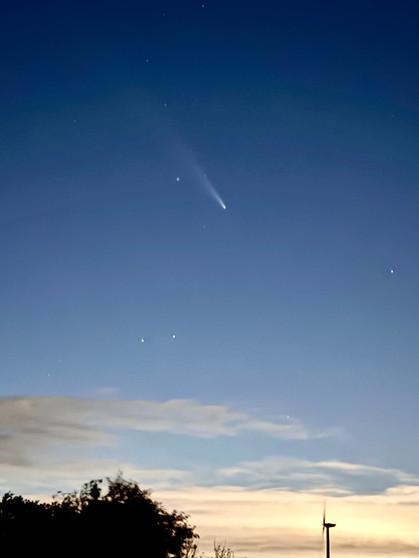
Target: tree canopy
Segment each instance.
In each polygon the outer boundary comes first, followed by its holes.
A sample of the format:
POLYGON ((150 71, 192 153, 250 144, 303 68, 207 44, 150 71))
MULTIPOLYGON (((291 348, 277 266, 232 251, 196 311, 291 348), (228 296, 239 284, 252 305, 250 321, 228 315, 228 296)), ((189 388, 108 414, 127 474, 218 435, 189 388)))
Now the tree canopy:
POLYGON ((10 552, 19 557, 27 552, 39 551, 45 556, 51 556, 63 553, 81 556, 98 556, 125 555, 152 558, 183 558, 197 536, 189 523, 187 515, 177 511, 167 512, 161 503, 154 501, 151 497, 150 491, 141 489, 135 482, 127 481, 119 475, 113 479, 97 479, 84 484, 80 491, 68 493, 58 493, 50 503, 29 500, 9 492, 4 495, 0 504, 0 547, 5 554, 10 552))

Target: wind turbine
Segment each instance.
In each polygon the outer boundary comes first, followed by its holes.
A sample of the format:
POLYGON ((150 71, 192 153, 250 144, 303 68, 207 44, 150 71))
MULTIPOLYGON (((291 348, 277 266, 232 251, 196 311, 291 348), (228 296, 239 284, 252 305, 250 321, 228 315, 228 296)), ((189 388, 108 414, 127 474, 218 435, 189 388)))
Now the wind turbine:
POLYGON ((324 531, 326 528, 326 558, 330 558, 330 537, 329 532, 330 528, 332 528, 336 526, 336 524, 326 522, 326 517, 325 508, 324 506, 323 513, 323 524, 322 522, 323 528, 323 537, 324 535, 324 531))

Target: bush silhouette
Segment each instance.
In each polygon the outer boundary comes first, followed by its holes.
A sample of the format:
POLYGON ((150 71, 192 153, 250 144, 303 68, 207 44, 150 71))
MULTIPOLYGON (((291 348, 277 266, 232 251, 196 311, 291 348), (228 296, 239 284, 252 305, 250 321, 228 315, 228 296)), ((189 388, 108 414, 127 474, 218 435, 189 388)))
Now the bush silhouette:
POLYGON ((9 492, 4 495, 0 505, 0 547, 5 554, 12 553, 16 556, 22 556, 27 553, 40 552, 44 556, 54 556, 62 554, 89 556, 127 555, 148 558, 182 558, 193 540, 197 538, 193 527, 188 524, 188 515, 175 511, 168 513, 161 504, 152 499, 148 490, 142 490, 136 483, 123 479, 119 474, 115 479, 93 480, 83 485, 82 490, 66 494, 58 493, 52 503, 42 503, 25 499, 9 492), (108 489, 103 492, 103 483, 108 489))

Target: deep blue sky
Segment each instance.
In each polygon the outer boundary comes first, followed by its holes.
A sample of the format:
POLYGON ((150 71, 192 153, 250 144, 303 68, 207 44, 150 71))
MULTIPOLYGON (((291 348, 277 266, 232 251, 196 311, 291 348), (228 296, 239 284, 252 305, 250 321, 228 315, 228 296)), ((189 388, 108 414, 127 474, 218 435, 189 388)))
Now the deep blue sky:
MULTIPOLYGON (((302 422, 312 432, 336 428, 337 438, 310 438, 306 443, 267 441, 254 434, 241 445, 200 441, 191 454, 218 462, 284 453, 307 459, 367 463, 419 474, 417 449, 419 333, 419 224, 418 2, 214 2, 210 0, 161 2, 25 2, 8 0, 0 3, 0 295, 1 394, 8 397, 92 397, 111 392, 122 400, 192 399, 204 404, 225 405, 269 419, 279 416, 302 422), (224 211, 204 188, 204 172, 228 207, 224 211)), ((167 466, 190 442, 172 443, 144 433, 148 461, 167 466)), ((128 443, 125 458, 135 460, 128 443)))

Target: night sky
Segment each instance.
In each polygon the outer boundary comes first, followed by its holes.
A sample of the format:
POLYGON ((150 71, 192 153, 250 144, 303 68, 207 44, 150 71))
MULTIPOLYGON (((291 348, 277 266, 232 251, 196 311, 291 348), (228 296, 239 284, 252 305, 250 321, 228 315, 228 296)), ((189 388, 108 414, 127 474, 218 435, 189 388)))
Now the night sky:
POLYGON ((294 552, 318 558, 323 500, 337 526, 332 535, 341 555, 404 557, 418 552, 419 488, 419 3, 412 1, 184 1, 1 1, 0 6, 0 394, 0 490, 40 495, 78 488, 82 482, 121 471, 158 494, 168 504, 190 513, 205 546, 219 537, 231 544, 239 558, 266 558, 294 552), (293 514, 304 523, 298 548, 291 535, 293 514))

